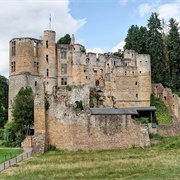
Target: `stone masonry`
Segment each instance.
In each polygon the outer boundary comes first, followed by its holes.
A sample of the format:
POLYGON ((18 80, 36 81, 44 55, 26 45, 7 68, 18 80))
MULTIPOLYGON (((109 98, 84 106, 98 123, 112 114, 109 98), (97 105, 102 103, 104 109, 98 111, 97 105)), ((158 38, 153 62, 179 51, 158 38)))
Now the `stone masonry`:
POLYGON ((123 59, 109 54, 98 54, 85 52, 85 47, 80 44, 76 44, 74 36, 72 36, 71 44, 67 45, 63 44, 56 44, 56 31, 46 30, 42 40, 31 38, 15 38, 10 41, 9 100, 9 121, 12 120, 11 112, 14 97, 16 96, 21 87, 31 87, 34 93, 35 100, 34 101, 34 136, 30 138, 34 153, 43 153, 50 145, 54 145, 59 149, 70 149, 74 150, 81 149, 101 149, 130 147, 133 145, 145 147, 149 145, 149 139, 147 129, 134 121, 130 115, 91 115, 89 108, 91 103, 91 107, 108 107, 112 108, 137 106, 142 107, 150 106, 151 80, 150 55, 138 54, 132 50, 125 50, 123 59), (49 101, 50 105, 49 109, 45 111, 45 98, 49 101), (84 110, 77 109, 77 103, 82 102, 84 110), (71 87, 71 90, 68 90, 67 85, 71 87))

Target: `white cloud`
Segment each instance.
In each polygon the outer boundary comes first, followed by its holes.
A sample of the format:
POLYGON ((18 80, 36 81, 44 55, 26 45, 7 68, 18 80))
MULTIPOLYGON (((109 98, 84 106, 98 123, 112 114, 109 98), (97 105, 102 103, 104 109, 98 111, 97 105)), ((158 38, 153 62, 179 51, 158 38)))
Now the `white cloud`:
POLYGON ((111 49, 111 52, 117 52, 120 48, 122 51, 125 44, 125 41, 122 41, 120 42, 115 46, 111 49))
POLYGON ((180 3, 173 3, 169 4, 164 4, 158 7, 157 11, 159 14, 160 18, 164 18, 166 20, 170 20, 168 19, 173 18, 179 21, 180 19, 180 3))
POLYGON ((63 36, 67 33, 74 34, 86 23, 86 19, 74 19, 70 13, 69 4, 69 0, 57 1, 59 0, 53 1, 31 1, 27 0, 21 1, 14 1, 0 1, 0 8, 1 6, 0 17, 1 30, 0 37, 1 41, 0 52, 0 74, 7 77, 8 72, 8 68, 9 40, 15 37, 28 37, 39 38, 43 35, 43 31, 49 29, 49 14, 51 13, 52 20, 51 23, 51 29, 56 31, 56 36, 58 40, 62 36, 63 36))
POLYGON ((103 53, 103 50, 100 48, 94 48, 92 49, 87 49, 87 52, 92 52, 97 54, 102 53, 103 53))
POLYGON ((142 4, 138 6, 137 11, 139 12, 140 16, 144 16, 146 14, 150 12, 154 5, 153 4, 151 5, 147 3, 143 4, 142 4))
POLYGON ((122 5, 126 5, 128 1, 129 0, 119 0, 119 3, 122 5))

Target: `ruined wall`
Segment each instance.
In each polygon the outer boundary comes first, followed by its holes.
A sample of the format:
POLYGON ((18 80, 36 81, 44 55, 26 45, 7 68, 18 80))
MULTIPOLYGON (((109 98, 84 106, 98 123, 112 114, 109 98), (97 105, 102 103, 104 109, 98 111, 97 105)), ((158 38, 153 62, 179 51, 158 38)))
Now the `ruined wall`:
POLYGON ((163 136, 171 136, 180 135, 180 124, 175 124, 171 125, 158 125, 157 128, 157 133, 163 136))
POLYGON ((57 101, 53 101, 48 111, 47 124, 48 143, 55 146, 59 149, 63 149, 76 150, 81 149, 85 150, 94 149, 92 150, 101 149, 126 148, 132 147, 132 145, 140 146, 144 147, 149 145, 149 137, 146 128, 142 127, 132 119, 130 115, 112 115, 114 116, 108 115, 91 115, 86 112, 76 110, 72 107, 63 107, 61 103, 57 101))
MULTIPOLYGON (((33 153, 41 153, 46 152, 44 151, 48 148, 47 135, 47 124, 46 119, 45 102, 45 96, 43 83, 41 83, 38 87, 38 88, 35 93, 34 100, 34 135, 32 139, 32 143, 33 153)), ((43 79, 40 80, 43 81, 43 79)))
POLYGON ((152 87, 152 91, 155 95, 157 97, 162 99, 164 103, 165 103, 172 113, 174 122, 176 125, 176 123, 180 123, 180 97, 178 97, 178 95, 172 93, 172 90, 169 88, 165 88, 161 85, 163 84, 153 84, 152 87))

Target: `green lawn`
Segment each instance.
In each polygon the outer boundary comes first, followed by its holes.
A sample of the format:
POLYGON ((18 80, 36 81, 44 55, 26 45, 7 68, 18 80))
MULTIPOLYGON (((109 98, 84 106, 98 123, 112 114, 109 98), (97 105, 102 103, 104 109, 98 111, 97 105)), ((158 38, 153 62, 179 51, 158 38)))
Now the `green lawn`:
POLYGON ((8 160, 17 156, 23 152, 23 150, 17 149, 0 149, 0 163, 5 162, 3 161, 8 160))
POLYGON ((180 180, 180 136, 176 136, 178 137, 162 138, 161 137, 162 143, 150 148, 144 149, 138 148, 132 149, 114 150, 92 151, 49 151, 41 155, 34 156, 34 157, 23 161, 16 166, 8 169, 0 173, 0 179, 17 180, 21 179, 26 180, 40 180, 79 179, 126 179, 147 180, 151 179, 158 180, 163 179, 163 180, 167 179, 180 180))

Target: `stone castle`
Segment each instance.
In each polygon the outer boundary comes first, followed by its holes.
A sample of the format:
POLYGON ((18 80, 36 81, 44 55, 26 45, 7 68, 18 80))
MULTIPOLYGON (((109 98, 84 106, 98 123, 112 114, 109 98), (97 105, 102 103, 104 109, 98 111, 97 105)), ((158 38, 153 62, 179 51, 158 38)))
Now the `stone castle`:
POLYGON ((74 150, 81 149, 101 149, 130 147, 133 145, 145 147, 149 145, 149 136, 146 128, 136 122, 133 118, 142 116, 145 114, 149 116, 152 121, 155 108, 150 107, 151 79, 151 72, 150 55, 138 54, 132 50, 126 50, 124 53, 124 58, 122 58, 107 54, 86 53, 84 46, 75 43, 75 39, 73 35, 70 44, 56 44, 56 31, 46 30, 42 39, 26 38, 13 38, 10 42, 10 51, 9 102, 9 120, 12 120, 11 111, 14 97, 16 96, 21 87, 31 87, 34 93, 34 135, 28 137, 24 140, 23 145, 33 147, 34 152, 39 153, 44 152, 50 145, 54 145, 59 149, 70 149, 74 150), (49 110, 45 109, 45 100, 49 102, 49 110), (81 101, 83 109, 78 109, 77 106, 81 101))

